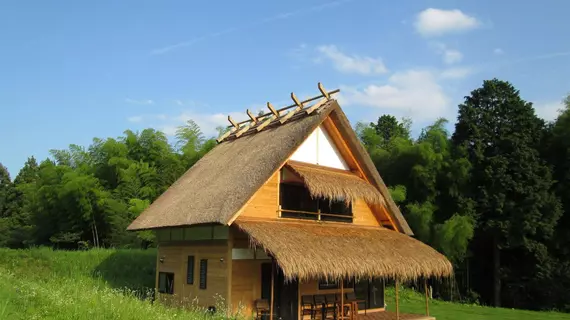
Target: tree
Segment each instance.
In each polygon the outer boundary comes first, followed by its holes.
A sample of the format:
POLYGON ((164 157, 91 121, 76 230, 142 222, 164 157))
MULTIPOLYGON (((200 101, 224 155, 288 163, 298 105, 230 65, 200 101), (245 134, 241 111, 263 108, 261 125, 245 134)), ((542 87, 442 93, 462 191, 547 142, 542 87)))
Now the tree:
POLYGON ((13 185, 7 168, 0 163, 0 218, 6 217, 8 216, 9 196, 12 192, 13 185))
POLYGON ((494 306, 501 306, 501 282, 514 263, 521 263, 517 258, 525 257, 524 253, 532 253, 535 259, 532 263, 538 263, 540 255, 544 254, 543 241, 551 236, 561 213, 560 203, 552 191, 553 181, 550 169, 539 156, 538 147, 544 133, 544 122, 535 115, 532 105, 520 98, 519 92, 510 83, 494 79, 483 82, 482 87, 473 91, 459 107, 459 114, 452 139, 455 147, 464 149, 471 164, 471 179, 464 189, 465 194, 473 201, 478 221, 477 239, 479 261, 489 260, 493 262, 491 267, 493 283, 492 289, 494 306), (501 259, 502 253, 507 253, 506 264, 501 259))
POLYGON ((378 120, 376 124, 372 123, 370 125, 376 132, 380 138, 380 147, 387 149, 395 138, 401 138, 409 140, 410 138, 410 130, 411 120, 405 119, 400 123, 394 116, 388 115, 382 115, 378 120))
POLYGON ((357 124, 357 133, 370 154, 379 171, 388 185, 395 200, 401 207, 417 238, 436 247, 458 264, 466 256, 467 244, 473 236, 473 220, 469 212, 458 212, 457 198, 456 185, 465 182, 468 170, 464 162, 452 158, 449 134, 445 129, 446 119, 440 119, 423 130, 419 138, 415 141, 410 138, 409 133, 410 122, 398 122, 393 116, 381 116, 377 122, 366 125, 361 123, 357 124))
POLYGON ((204 136, 199 127, 194 121, 190 120, 184 125, 177 128, 176 135, 177 141, 176 145, 185 165, 186 169, 191 167, 193 165, 202 157, 215 146, 215 139, 205 139, 204 136))

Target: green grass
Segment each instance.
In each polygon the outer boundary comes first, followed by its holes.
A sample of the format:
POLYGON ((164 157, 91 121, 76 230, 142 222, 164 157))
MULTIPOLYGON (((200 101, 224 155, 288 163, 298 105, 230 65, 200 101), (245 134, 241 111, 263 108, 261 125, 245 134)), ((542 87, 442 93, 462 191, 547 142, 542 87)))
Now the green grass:
POLYGON ((79 252, 53 251, 45 248, 28 250, 14 250, 0 249, 0 319, 154 319, 203 319, 205 314, 174 309, 142 299, 154 283, 154 267, 156 259, 156 251, 122 250, 95 250, 79 252))
MULTIPOLYGON (((44 248, 25 250, 0 249, 0 319, 154 319, 214 319, 201 312, 170 308, 144 299, 154 284, 154 267, 156 260, 156 250, 94 250, 78 252, 62 251, 54 251, 44 248)), ((430 313, 440 320, 461 319, 465 320, 510 319, 522 320, 539 319, 570 319, 570 314, 502 309, 450 303, 433 300, 430 304, 430 313)), ((425 304, 422 296, 410 290, 401 290, 401 312, 424 314, 425 304)), ((393 289, 387 289, 386 301, 389 309, 393 311, 395 306, 393 289)))
MULTIPOLYGON (((533 320, 537 319, 546 320, 570 320, 570 314, 551 312, 538 312, 532 311, 501 308, 486 307, 475 305, 453 303, 436 300, 432 300, 429 304, 430 316, 434 316, 438 320, 487 320, 491 319, 495 320, 533 320)), ((400 311, 405 313, 425 314, 425 301, 424 296, 409 289, 405 289, 399 291, 400 303, 400 311)), ((393 288, 386 288, 386 302, 390 311, 395 311, 395 293, 393 288)))

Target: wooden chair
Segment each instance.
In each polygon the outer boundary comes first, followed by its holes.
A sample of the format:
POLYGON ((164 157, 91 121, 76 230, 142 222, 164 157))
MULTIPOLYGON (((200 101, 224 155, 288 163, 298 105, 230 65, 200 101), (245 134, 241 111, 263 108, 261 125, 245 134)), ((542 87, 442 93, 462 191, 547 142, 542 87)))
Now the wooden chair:
POLYGON ((301 318, 305 320, 305 316, 309 315, 309 319, 315 319, 315 313, 317 312, 317 308, 316 308, 313 296, 309 295, 305 295, 301 297, 301 318))
POLYGON ((264 315, 265 316, 269 317, 270 312, 270 308, 269 303, 267 299, 258 299, 254 302, 256 314, 255 320, 260 320, 264 319, 264 315))
POLYGON ((366 301, 357 298, 355 293, 354 292, 350 292, 346 294, 346 299, 351 306, 351 319, 356 319, 358 316, 359 303, 364 302, 366 301))
POLYGON ((314 299, 315 312, 314 314, 315 318, 324 319, 326 318, 325 311, 326 300, 324 295, 316 295, 313 297, 314 299))
POLYGON ((336 319, 337 317, 337 310, 338 306, 335 294, 326 294, 325 296, 324 317, 326 319, 336 319))

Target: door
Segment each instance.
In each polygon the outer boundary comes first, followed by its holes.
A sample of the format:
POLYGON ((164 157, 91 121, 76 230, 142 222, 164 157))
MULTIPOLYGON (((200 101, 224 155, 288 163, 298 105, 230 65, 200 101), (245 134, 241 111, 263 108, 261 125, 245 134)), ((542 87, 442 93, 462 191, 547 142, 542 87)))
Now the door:
POLYGON ((276 319, 289 320, 296 320, 298 317, 298 281, 296 280, 286 282, 284 277, 281 271, 277 268, 276 274, 275 293, 275 300, 278 318, 276 319))

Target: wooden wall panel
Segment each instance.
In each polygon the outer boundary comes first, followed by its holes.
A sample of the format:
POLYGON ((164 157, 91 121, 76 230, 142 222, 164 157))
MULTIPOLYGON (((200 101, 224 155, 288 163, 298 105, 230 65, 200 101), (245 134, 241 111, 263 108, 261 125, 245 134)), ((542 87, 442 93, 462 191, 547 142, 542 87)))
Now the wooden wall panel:
POLYGON ((174 273, 174 295, 161 294, 161 300, 175 302, 182 306, 190 306, 194 299, 198 299, 198 305, 206 307, 216 305, 217 300, 216 295, 226 299, 228 298, 229 278, 229 269, 228 262, 228 247, 227 243, 221 246, 218 241, 216 245, 210 245, 206 243, 195 245, 191 244, 183 245, 174 245, 160 244, 158 251, 158 258, 163 260, 163 262, 158 262, 157 268, 157 272, 170 272, 174 273), (207 285, 206 289, 199 289, 200 259, 208 259, 207 280, 207 285), (187 266, 188 261, 187 257, 192 255, 195 257, 194 276, 194 284, 187 284, 186 278, 187 266), (219 260, 223 257, 223 261, 219 260))
POLYGON ((353 212, 354 218, 353 222, 355 225, 376 226, 380 226, 379 222, 371 209, 366 202, 360 200, 356 200, 353 204, 353 212))
POLYGON ((255 194, 243 210, 240 217, 245 217, 264 218, 273 219, 278 217, 279 197, 279 171, 276 171, 271 177, 255 194))
POLYGON ((261 264, 270 262, 267 260, 232 260, 232 279, 231 290, 232 308, 235 312, 239 310, 246 316, 252 314, 254 306, 253 304, 254 300, 261 298, 261 264))

